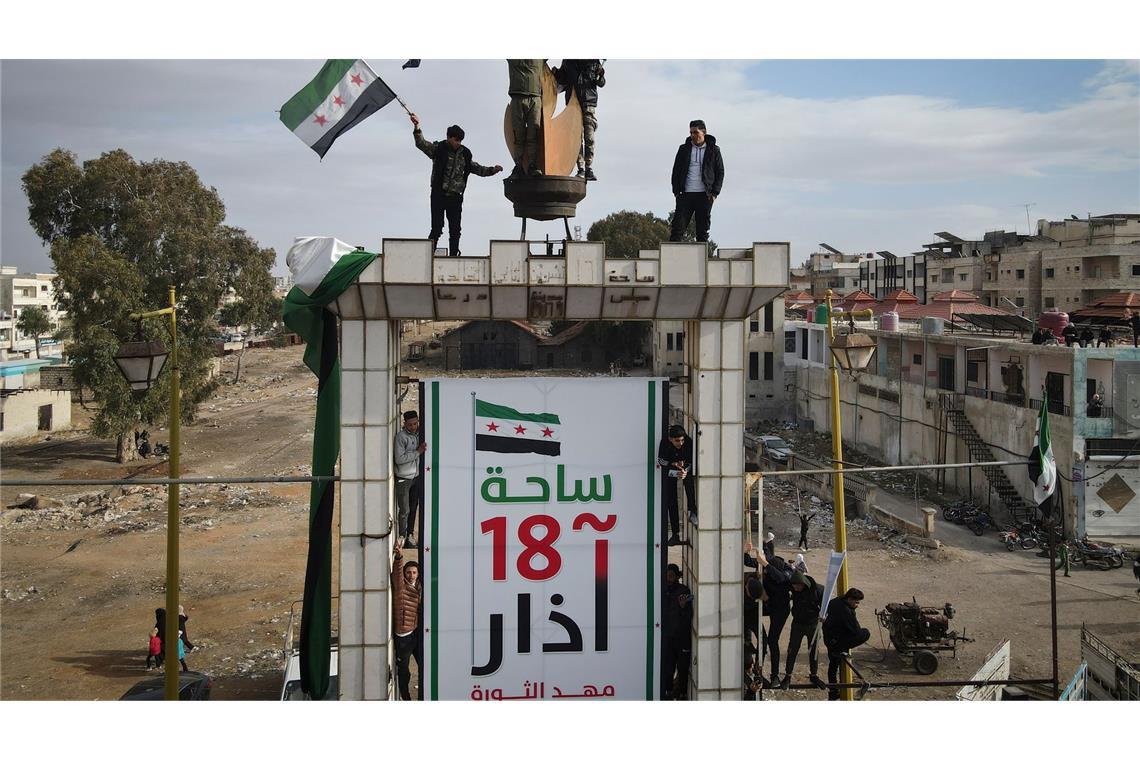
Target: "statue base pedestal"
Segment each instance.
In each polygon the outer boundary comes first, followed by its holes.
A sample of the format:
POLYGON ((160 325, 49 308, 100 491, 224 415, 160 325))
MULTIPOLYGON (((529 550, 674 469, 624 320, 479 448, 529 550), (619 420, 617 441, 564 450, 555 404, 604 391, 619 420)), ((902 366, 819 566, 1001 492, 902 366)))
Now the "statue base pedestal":
POLYGON ((586 179, 578 177, 540 176, 503 179, 505 197, 513 203, 515 216, 523 219, 527 218, 544 221, 574 217, 576 213, 576 205, 586 197, 586 179))

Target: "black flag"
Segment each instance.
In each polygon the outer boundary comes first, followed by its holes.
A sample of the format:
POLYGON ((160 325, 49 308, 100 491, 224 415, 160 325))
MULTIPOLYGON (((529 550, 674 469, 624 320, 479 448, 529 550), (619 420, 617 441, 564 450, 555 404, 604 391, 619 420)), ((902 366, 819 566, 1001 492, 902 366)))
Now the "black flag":
POLYGON ((415 68, 419 68, 422 59, 409 59, 402 65, 401 69, 415 68))

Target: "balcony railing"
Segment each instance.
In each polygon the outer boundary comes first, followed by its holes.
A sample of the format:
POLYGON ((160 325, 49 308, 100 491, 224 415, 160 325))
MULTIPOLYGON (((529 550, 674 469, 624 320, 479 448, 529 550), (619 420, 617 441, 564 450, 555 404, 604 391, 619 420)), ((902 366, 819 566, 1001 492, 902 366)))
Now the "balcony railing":
MULTIPOLYGON (((1015 394, 975 387, 966 387, 966 395, 1023 408, 1040 409, 1043 402, 1039 399, 1028 399, 1022 394, 1015 394)), ((1050 413, 1066 416, 1071 416, 1071 407, 1052 400, 1049 404, 1050 413)), ((1102 406, 1101 417, 1111 417, 1111 408, 1102 406)))

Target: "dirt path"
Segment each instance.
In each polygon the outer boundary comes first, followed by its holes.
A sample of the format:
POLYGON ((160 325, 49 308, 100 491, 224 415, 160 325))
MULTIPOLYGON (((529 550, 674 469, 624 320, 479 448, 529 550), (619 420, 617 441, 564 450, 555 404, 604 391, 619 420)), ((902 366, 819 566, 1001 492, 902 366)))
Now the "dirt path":
MULTIPOLYGON (((74 509, 6 512, 0 570, 4 594, 0 606, 0 699, 116 699, 146 673, 144 642, 154 619, 154 609, 164 605, 166 489, 154 488, 74 509), (81 512, 110 506, 85 518, 81 512)), ((281 686, 281 648, 291 603, 302 596, 306 548, 308 485, 188 488, 182 488, 181 597, 189 615, 188 634, 195 647, 187 656, 189 666, 215 676, 214 697, 232 699, 275 699, 281 686)), ((217 397, 201 407, 199 419, 183 429, 183 468, 186 475, 247 475, 308 474, 316 381, 301 362, 301 348, 249 351, 242 384, 223 387, 217 397)), ((119 465, 113 461, 114 444, 74 433, 48 440, 4 447, 4 478, 165 476, 165 462, 156 460, 119 465)), ((3 501, 13 503, 16 492, 30 491, 57 498, 93 488, 3 488, 3 501)), ((152 430, 152 440, 166 440, 166 430, 152 430)))

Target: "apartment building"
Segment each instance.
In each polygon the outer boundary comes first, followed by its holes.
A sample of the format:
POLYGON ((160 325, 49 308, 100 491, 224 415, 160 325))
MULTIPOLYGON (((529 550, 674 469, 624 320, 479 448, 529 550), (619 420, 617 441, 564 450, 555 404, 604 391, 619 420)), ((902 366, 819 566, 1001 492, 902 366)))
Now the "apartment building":
POLYGON ((863 262, 873 258, 875 254, 871 253, 846 254, 822 242, 820 246, 823 250, 812 253, 804 264, 790 269, 789 285, 792 290, 803 290, 815 297, 823 297, 829 288, 836 294, 843 295, 860 289, 860 266, 863 262))
MULTIPOLYGON (((15 266, 0 267, 0 360, 19 359, 35 356, 36 349, 34 336, 22 334, 15 326, 20 314, 26 308, 35 308, 44 310, 53 324, 58 325, 66 318, 66 313, 56 309, 54 287, 55 273, 20 273, 15 266)), ((63 347, 50 336, 41 336, 41 356, 59 356, 63 347)))

